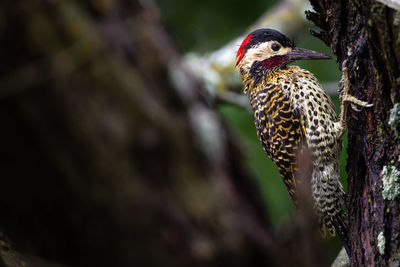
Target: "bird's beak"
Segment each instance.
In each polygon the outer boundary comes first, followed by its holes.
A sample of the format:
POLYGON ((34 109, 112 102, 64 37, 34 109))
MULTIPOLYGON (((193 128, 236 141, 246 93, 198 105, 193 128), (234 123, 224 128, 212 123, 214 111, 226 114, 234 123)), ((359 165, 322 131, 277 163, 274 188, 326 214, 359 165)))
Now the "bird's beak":
POLYGON ((295 47, 297 48, 293 48, 287 55, 290 61, 293 61, 307 59, 331 59, 331 57, 327 55, 311 50, 310 50, 299 48, 295 47))

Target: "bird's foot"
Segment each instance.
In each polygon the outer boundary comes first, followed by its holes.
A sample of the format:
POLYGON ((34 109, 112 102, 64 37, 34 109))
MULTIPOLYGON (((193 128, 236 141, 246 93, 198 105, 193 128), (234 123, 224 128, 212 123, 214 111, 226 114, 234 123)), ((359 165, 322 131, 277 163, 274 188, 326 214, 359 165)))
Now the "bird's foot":
POLYGON ((362 110, 358 108, 361 107, 363 107, 368 108, 373 106, 373 104, 371 104, 365 101, 362 101, 351 95, 347 93, 345 93, 340 95, 340 101, 345 103, 349 103, 353 110, 359 112, 362 110))
POLYGON ((361 100, 349 94, 350 82, 348 76, 348 69, 346 65, 347 61, 348 60, 344 60, 342 64, 342 78, 339 84, 339 98, 341 106, 340 119, 336 124, 337 131, 337 135, 340 139, 346 130, 347 126, 346 123, 346 119, 348 104, 350 104, 353 109, 358 112, 362 110, 358 108, 360 107, 368 108, 374 105, 361 100))
POLYGON ((342 64, 342 78, 339 84, 339 99, 342 104, 344 103, 348 104, 352 105, 351 106, 354 110, 359 112, 361 110, 357 107, 364 107, 368 108, 373 106, 373 104, 371 104, 365 101, 360 100, 357 98, 353 96, 348 93, 350 89, 350 84, 348 76, 348 69, 346 65, 347 61, 348 60, 344 60, 342 64))

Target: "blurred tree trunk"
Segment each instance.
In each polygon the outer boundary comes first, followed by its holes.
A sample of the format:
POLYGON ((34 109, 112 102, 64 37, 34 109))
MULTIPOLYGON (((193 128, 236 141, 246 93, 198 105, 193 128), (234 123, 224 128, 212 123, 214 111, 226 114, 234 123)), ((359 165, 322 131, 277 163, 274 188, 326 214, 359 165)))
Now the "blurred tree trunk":
POLYGON ((349 192, 347 204, 350 218, 351 241, 354 255, 351 260, 352 266, 400 266, 400 204, 399 200, 400 174, 400 144, 399 140, 400 108, 400 90, 400 71, 399 67, 400 57, 400 37, 399 33, 400 17, 399 12, 393 10, 374 0, 360 1, 325 1, 311 0, 316 13, 308 13, 308 17, 323 30, 315 34, 328 44, 337 56, 337 60, 339 67, 346 58, 350 77, 351 89, 350 93, 359 98, 374 104, 374 108, 364 109, 359 113, 349 108, 348 119, 349 136, 347 169, 349 177, 349 192))
MULTIPOLYGON (((0 5, 0 125, 1 169, 0 196, 0 228, 11 239, 15 249, 27 255, 23 259, 35 265, 29 255, 39 256, 52 262, 77 266, 314 266, 325 266, 327 261, 312 219, 306 214, 276 234, 269 225, 260 193, 247 172, 233 138, 214 111, 209 108, 200 87, 179 63, 178 55, 165 30, 160 26, 158 10, 148 1, 110 1, 106 0, 72 1, 34 0, 30 1, 3 1, 0 5)), ((17 266, 19 256, 1 244, 0 265, 17 266)))

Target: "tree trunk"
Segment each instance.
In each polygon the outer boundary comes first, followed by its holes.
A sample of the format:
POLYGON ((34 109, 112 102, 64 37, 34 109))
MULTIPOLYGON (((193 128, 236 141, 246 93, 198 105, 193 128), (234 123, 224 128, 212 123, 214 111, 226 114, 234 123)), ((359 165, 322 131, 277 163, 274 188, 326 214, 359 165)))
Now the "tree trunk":
POLYGON ((400 144, 399 139, 400 111, 400 104, 395 105, 400 101, 400 72, 399 65, 400 59, 399 30, 400 20, 399 13, 374 0, 358 1, 325 1, 311 0, 316 13, 310 12, 307 16, 323 30, 314 34, 323 40, 337 56, 337 60, 339 67, 346 58, 351 86, 350 93, 360 99, 374 104, 373 108, 363 109, 360 113, 350 108, 347 117, 349 131, 347 172, 349 176, 348 183, 348 195, 347 206, 349 213, 351 246, 353 246, 352 266, 399 266, 400 262, 400 171, 400 144))
MULTIPOLYGON (((208 107, 201 88, 182 67, 173 44, 159 22, 159 11, 148 1, 69 1, 34 0, 30 1, 4 1, 0 6, 0 59, 0 92, 0 146, 2 152, 0 194, 0 227, 11 239, 15 249, 25 254, 38 256, 52 262, 77 266, 323 266, 328 262, 309 214, 298 216, 293 223, 279 232, 274 231, 268 221, 260 193, 247 172, 233 138, 216 113, 208 107)), ((8 253, 0 243, 0 264, 18 267, 18 254, 8 253)))

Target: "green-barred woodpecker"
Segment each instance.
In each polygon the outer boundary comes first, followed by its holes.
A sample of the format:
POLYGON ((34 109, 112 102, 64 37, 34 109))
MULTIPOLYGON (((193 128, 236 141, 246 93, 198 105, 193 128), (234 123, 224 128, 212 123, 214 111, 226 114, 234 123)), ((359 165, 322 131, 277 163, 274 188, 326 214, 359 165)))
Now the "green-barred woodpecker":
POLYGON ((333 236, 337 232, 349 256, 351 252, 348 240, 348 228, 346 212, 343 208, 345 195, 339 179, 339 157, 342 146, 342 137, 346 129, 346 117, 347 107, 349 103, 353 106, 371 107, 371 105, 348 94, 349 85, 346 67, 342 68, 343 74, 340 88, 341 112, 339 118, 336 113, 331 99, 323 89, 312 73, 297 66, 286 66, 291 62, 304 59, 331 59, 326 55, 310 50, 297 48, 291 40, 281 33, 272 29, 260 29, 252 32, 244 39, 237 53, 237 65, 245 91, 249 96, 254 115, 254 120, 258 137, 266 153, 276 165, 291 197, 297 207, 299 181, 295 179, 301 171, 301 163, 308 155, 311 166, 308 177, 312 196, 322 234, 326 235, 326 227, 333 236))

